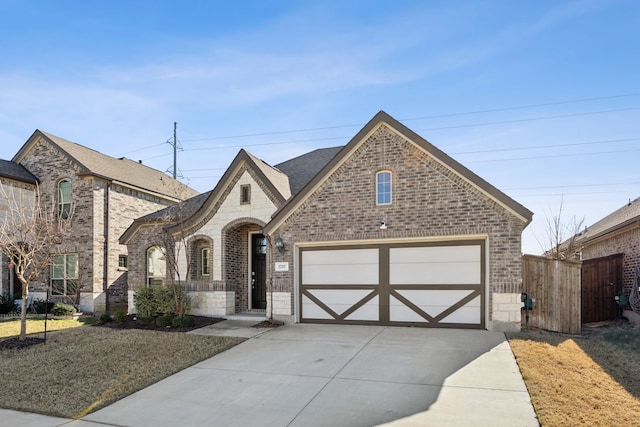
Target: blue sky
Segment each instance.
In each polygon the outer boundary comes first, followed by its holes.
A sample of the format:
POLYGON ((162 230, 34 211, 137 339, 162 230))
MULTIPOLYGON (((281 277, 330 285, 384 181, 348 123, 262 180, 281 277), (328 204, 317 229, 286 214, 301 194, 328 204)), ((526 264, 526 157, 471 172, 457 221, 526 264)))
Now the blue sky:
POLYGON ((545 222, 562 204, 565 224, 574 216, 589 225, 640 195, 640 143, 639 89, 640 3, 634 0, 570 1, 231 1, 113 1, 105 2, 0 0, 2 59, 0 70, 0 158, 10 159, 37 128, 116 157, 125 156, 165 171, 172 166, 171 147, 165 143, 173 135, 173 121, 178 122, 178 168, 187 183, 199 191, 211 190, 241 146, 273 165, 313 149, 345 144, 379 109, 387 112, 535 213, 533 222, 523 233, 523 252, 540 253, 547 244, 545 222))

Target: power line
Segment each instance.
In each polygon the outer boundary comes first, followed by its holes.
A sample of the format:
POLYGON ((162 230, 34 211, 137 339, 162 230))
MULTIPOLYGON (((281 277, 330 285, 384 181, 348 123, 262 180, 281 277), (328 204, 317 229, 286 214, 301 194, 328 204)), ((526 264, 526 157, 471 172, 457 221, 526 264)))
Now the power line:
MULTIPOLYGON (((501 124, 542 120, 590 115, 611 113, 616 112, 638 110, 635 108, 622 108, 624 109, 604 110, 590 112, 556 115, 517 119, 503 121, 487 122, 431 128, 418 129, 417 132, 472 127, 501 124)), ((315 138, 275 142, 234 145, 229 145, 213 147, 204 147, 188 149, 184 149, 183 152, 196 151, 205 151, 262 146, 270 146, 299 143, 314 142, 332 140, 345 140, 350 138, 350 136, 341 136, 337 137, 315 138)), ((163 154, 146 158, 145 160, 150 160, 170 155, 168 154, 163 154)))
POLYGON ((578 195, 585 195, 602 194, 623 193, 627 193, 623 191, 602 191, 600 192, 585 192, 565 193, 567 192, 559 193, 555 193, 539 194, 531 195, 527 194, 523 195, 515 195, 512 197, 520 199, 524 198, 543 197, 559 196, 578 195))
MULTIPOLYGON (((554 148, 569 147, 616 143, 617 142, 626 142, 637 141, 637 138, 628 138, 624 139, 615 139, 563 144, 550 144, 539 146, 530 146, 507 148, 480 150, 455 152, 448 154, 452 156, 457 155, 477 154, 497 152, 519 151, 554 148)), ((248 144, 239 147, 246 147, 292 143, 292 141, 288 141, 284 142, 276 143, 272 144, 270 143, 248 144)), ((202 169, 187 169, 183 171, 203 171, 224 170, 227 168, 206 168, 202 169)), ((184 150, 187 151, 196 151, 211 150, 215 148, 208 148, 206 149, 200 149, 184 150)), ((148 160, 168 155, 169 154, 163 154, 161 155, 152 157, 145 159, 148 160)), ((335 139, 333 138, 324 138, 327 139, 335 139)))
MULTIPOLYGON (((443 118, 497 112, 540 107, 546 106, 563 105, 575 103, 588 102, 603 100, 637 96, 639 94, 633 93, 626 94, 591 98, 586 98, 563 101, 535 104, 472 111, 415 117, 402 119, 398 120, 401 122, 408 121, 423 120, 437 118, 443 118)), ((327 130, 360 126, 364 126, 363 122, 355 124, 350 124, 327 126, 292 130, 288 130, 247 134, 232 135, 181 140, 184 142, 189 142, 213 140, 217 140, 241 138, 261 136, 277 135, 302 132, 309 132, 321 130, 327 130)))
POLYGON ((128 154, 145 150, 151 148, 153 148, 164 145, 166 143, 157 143, 159 144, 155 144, 143 147, 133 150, 128 151, 121 154, 119 157, 121 157, 127 154, 128 154))
POLYGON ((569 157, 586 156, 593 155, 610 154, 631 152, 635 152, 640 151, 640 149, 630 149, 628 150, 617 150, 597 152, 582 153, 562 154, 539 156, 522 157, 514 158, 491 159, 483 160, 473 160, 463 162, 465 163, 472 163, 495 162, 505 161, 528 160, 541 159, 550 158, 569 157))
POLYGON ((565 147, 576 146, 580 146, 611 143, 618 142, 626 142, 637 141, 637 138, 629 138, 625 139, 617 139, 596 141, 576 143, 558 144, 547 145, 537 146, 530 146, 509 148, 497 149, 481 150, 461 152, 455 152, 450 155, 478 154, 496 152, 515 151, 519 151, 540 149, 565 147))
POLYGON ((625 111, 632 111, 637 109, 635 108, 625 108, 621 109, 605 110, 592 112, 578 113, 536 117, 530 118, 506 120, 505 121, 485 122, 462 125, 456 125, 440 127, 419 129, 415 131, 426 131, 441 130, 461 128, 482 126, 499 124, 534 121, 550 119, 582 116, 625 111))
POLYGON ((613 186, 626 185, 635 185, 640 184, 640 182, 617 182, 618 183, 582 184, 567 185, 555 186, 542 186, 530 187, 508 188, 502 190, 505 191, 530 190, 547 189, 573 188, 579 188, 584 187, 588 188, 597 187, 613 186))

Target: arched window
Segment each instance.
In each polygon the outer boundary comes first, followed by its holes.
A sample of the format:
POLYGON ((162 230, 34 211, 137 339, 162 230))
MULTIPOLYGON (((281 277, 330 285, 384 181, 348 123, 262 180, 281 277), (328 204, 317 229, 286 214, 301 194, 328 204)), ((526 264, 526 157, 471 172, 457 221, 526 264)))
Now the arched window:
POLYGON ((66 219, 69 217, 71 210, 71 201, 72 195, 71 180, 67 178, 58 181, 58 214, 62 219, 66 219))
POLYGON ((208 276, 210 273, 210 248, 208 247, 203 247, 200 252, 201 256, 201 275, 204 276, 208 276))
POLYGON ((207 237, 199 236, 190 242, 190 276, 192 280, 207 279, 211 275, 212 261, 211 257, 212 251, 212 242, 207 237))
POLYGON ((163 286, 165 284, 166 274, 166 254, 164 248, 157 246, 153 246, 147 249, 147 285, 163 286))
POLYGON ((380 171, 376 173, 376 205, 386 205, 391 204, 392 198, 392 175, 391 171, 380 171))

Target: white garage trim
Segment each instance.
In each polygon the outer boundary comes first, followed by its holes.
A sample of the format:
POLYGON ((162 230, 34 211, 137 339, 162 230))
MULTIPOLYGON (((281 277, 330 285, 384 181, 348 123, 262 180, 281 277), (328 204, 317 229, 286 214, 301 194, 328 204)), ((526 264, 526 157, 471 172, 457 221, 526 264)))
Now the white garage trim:
POLYGON ((369 243, 357 245, 327 244, 320 246, 297 246, 297 296, 299 321, 313 323, 346 323, 419 326, 428 327, 486 328, 486 239, 450 240, 443 241, 429 241, 369 243))

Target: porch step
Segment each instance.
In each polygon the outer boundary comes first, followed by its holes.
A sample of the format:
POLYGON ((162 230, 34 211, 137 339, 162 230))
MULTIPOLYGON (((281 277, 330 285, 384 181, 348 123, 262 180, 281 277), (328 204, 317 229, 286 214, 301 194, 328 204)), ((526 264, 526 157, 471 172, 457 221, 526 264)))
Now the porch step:
POLYGON ((266 312, 247 312, 243 313, 238 313, 224 316, 225 319, 230 320, 241 320, 256 321, 258 322, 267 319, 266 312))

